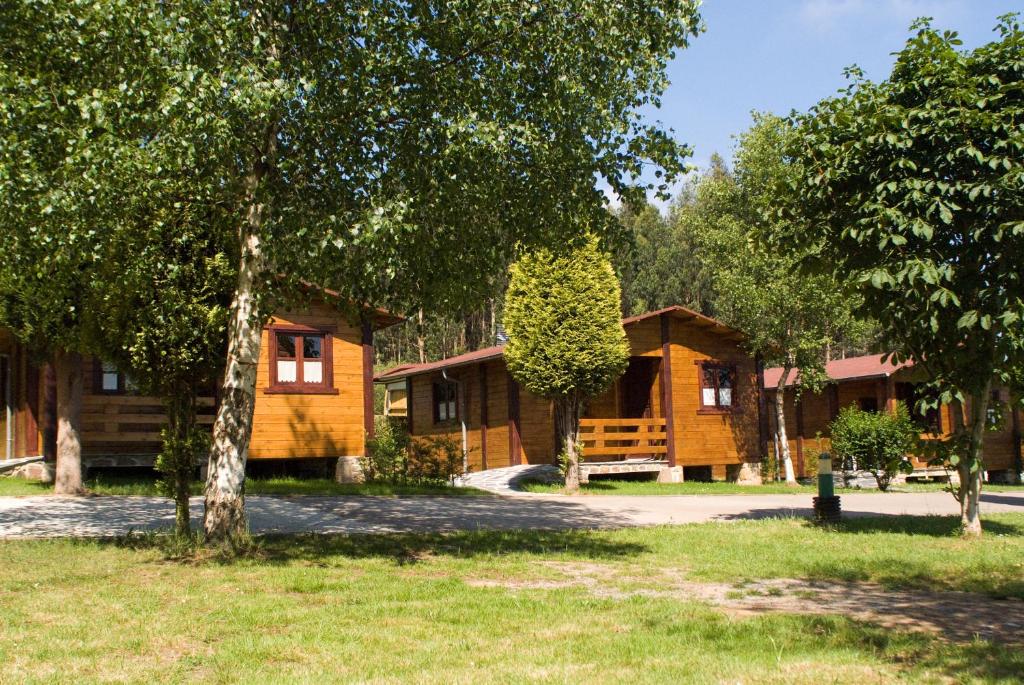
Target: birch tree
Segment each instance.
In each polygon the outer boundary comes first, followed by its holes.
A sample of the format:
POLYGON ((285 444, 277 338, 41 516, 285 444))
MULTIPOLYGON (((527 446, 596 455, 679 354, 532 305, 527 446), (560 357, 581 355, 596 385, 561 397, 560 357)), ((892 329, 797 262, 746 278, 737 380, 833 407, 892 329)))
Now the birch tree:
POLYGON ((982 448, 992 385, 999 381, 1020 392, 1020 369, 1024 364, 1024 269, 1024 136, 1021 125, 1024 114, 1024 33, 1015 14, 1000 18, 994 41, 967 52, 955 32, 937 30, 926 20, 917 21, 887 80, 875 83, 851 68, 852 84, 836 97, 825 99, 795 120, 800 128, 788 151, 801 172, 793 179, 794 201, 786 206, 786 214, 795 219, 780 240, 814 256, 816 264, 829 272, 853 275, 865 311, 879 320, 897 362, 912 361, 928 373, 943 403, 956 404, 962 416, 953 424, 957 434, 947 457, 961 478, 958 492, 964 536, 982 535, 979 505, 984 466, 982 448))
POLYGON ((828 275, 808 275, 800 272, 801 255, 767 240, 778 229, 776 216, 779 189, 794 172, 782 153, 792 130, 782 119, 769 115, 756 115, 753 127, 739 138, 734 174, 710 173, 697 186, 695 201, 686 220, 696 223, 714 289, 713 301, 717 315, 725 322, 745 332, 750 351, 761 356, 766 364, 783 369, 775 390, 776 446, 787 484, 796 485, 796 476, 787 434, 785 405, 794 388, 801 392, 818 390, 826 379, 824 369, 826 350, 830 343, 850 333, 860 324, 852 317, 850 296, 841 279, 828 275))
MULTIPOLYGON (((245 533, 244 483, 262 325, 272 306, 289 301, 300 279, 333 287, 354 303, 399 306, 408 312, 425 303, 450 308, 478 297, 516 246, 571 240, 576 229, 564 217, 573 215, 600 231, 609 223, 595 179, 602 178, 618 193, 637 202, 647 190, 665 189, 680 174, 687 149, 638 115, 640 106, 660 104, 667 63, 701 28, 695 1, 669 0, 625 4, 576 0, 462 0, 440 3, 409 3, 369 0, 347 3, 221 0, 53 2, 42 8, 22 0, 4 5, 2 37, 19 38, 5 51, 5 94, 39 107, 35 121, 68 109, 82 119, 62 122, 83 160, 74 170, 103 183, 97 227, 117 216, 116 196, 141 195, 172 178, 187 184, 189 202, 229 212, 237 257, 221 401, 215 424, 206 492, 205 532, 211 540, 230 542, 245 533), (66 61, 97 73, 98 85, 84 92, 55 78, 37 89, 38 72, 66 61), (651 165, 663 171, 656 189, 635 181, 651 165), (80 58, 74 46, 88 33, 98 47, 80 58)), ((36 202, 56 173, 69 169, 58 163, 24 191, 36 202)), ((60 194, 56 206, 64 213, 82 209, 60 194)), ((16 137, 11 158, 28 154, 16 137)))

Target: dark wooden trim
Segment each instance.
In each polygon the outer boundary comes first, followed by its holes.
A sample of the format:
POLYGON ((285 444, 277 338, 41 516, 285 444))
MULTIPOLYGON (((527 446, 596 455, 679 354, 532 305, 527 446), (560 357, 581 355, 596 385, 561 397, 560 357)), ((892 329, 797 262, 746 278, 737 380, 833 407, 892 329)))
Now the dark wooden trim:
POLYGON ((661 314, 660 319, 661 339, 662 349, 660 381, 660 388, 662 395, 662 411, 664 415, 666 427, 666 458, 670 467, 676 466, 676 446, 674 420, 671 351, 670 318, 665 314, 661 314))
POLYGON ((1012 429, 1011 433, 1013 444, 1014 468, 1018 474, 1024 469, 1024 464, 1022 464, 1022 436, 1020 411, 1011 394, 1010 400, 1011 412, 1011 425, 1012 429))
POLYGON ((518 383, 508 373, 508 415, 509 437, 509 459, 510 465, 519 465, 522 460, 521 448, 520 421, 520 395, 518 383))
POLYGON ((481 363, 478 368, 479 380, 480 406, 480 438, 481 460, 481 469, 485 471, 488 467, 487 462, 487 440, 488 406, 488 395, 487 372, 486 363, 481 363))
POLYGON ((797 454, 797 473, 799 477, 804 477, 805 473, 804 442, 804 413, 803 409, 804 403, 804 396, 802 395, 795 401, 797 440, 796 448, 797 454))
POLYGON ((736 363, 710 359, 694 360, 694 364, 698 367, 697 375, 698 381, 698 414, 737 414, 742 413, 738 399, 737 385, 738 376, 736 363), (718 390, 717 383, 715 390, 716 406, 709 406, 704 404, 704 367, 716 367, 728 369, 732 382, 732 404, 727 407, 717 406, 718 396, 718 390))
POLYGON ((28 362, 25 371, 25 397, 27 409, 24 420, 25 442, 25 456, 36 456, 39 451, 39 397, 40 375, 38 367, 28 362))
MULTIPOLYGON (((446 378, 442 377, 434 377, 431 381, 431 393, 432 417, 434 426, 445 426, 459 423, 462 417, 460 390, 460 383, 450 377, 446 378), (443 386, 447 386, 454 389, 454 393, 455 415, 442 420, 440 417, 438 389, 443 386)), ((445 404, 449 401, 446 394, 445 404)))
MULTIPOLYGON (((283 324, 270 324, 264 327, 268 334, 268 387, 263 390, 264 394, 289 394, 338 395, 340 390, 334 387, 333 368, 333 332, 336 326, 312 327, 303 325, 283 324), (295 358, 296 366, 296 383, 279 383, 277 379, 277 364, 278 356, 277 333, 287 333, 299 335, 310 334, 323 337, 321 361, 323 365, 323 383, 313 384, 298 381, 302 368, 301 344, 297 345, 295 358)), ((371 409, 370 415, 372 420, 372 392, 370 393, 371 409)), ((371 357, 371 384, 372 382, 372 355, 371 357)))
POLYGON ((408 432, 411 436, 414 432, 413 413, 413 382, 412 377, 408 377, 405 379, 406 389, 406 400, 407 404, 406 411, 406 420, 408 432))
POLYGON ((374 399, 373 369, 374 363, 373 328, 371 320, 365 320, 362 324, 361 338, 362 360, 363 420, 365 433, 368 438, 373 438, 375 434, 374 399))
POLYGON ((766 390, 764 386, 764 371, 765 369, 763 356, 758 352, 755 356, 756 382, 757 386, 758 410, 759 454, 763 459, 768 453, 769 430, 768 419, 768 411, 766 390))
POLYGON ((46 461, 56 462, 57 436, 57 412, 56 408, 57 386, 55 369, 53 362, 47 362, 44 371, 44 398, 43 421, 43 452, 46 461))
POLYGON ((835 420, 838 416, 840 410, 839 403, 839 387, 837 383, 833 383, 827 386, 827 395, 829 410, 830 421, 835 420))

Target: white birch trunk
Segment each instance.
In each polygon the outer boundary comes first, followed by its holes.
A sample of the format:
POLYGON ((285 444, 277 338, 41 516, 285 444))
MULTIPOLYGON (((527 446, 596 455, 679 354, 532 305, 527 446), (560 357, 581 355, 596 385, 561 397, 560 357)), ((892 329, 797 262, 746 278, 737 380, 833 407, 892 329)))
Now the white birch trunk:
POLYGON ((262 321, 259 299, 259 283, 266 273, 266 260, 260 238, 268 209, 260 197, 260 185, 277 151, 277 128, 272 126, 267 129, 262 152, 246 179, 247 213, 239 234, 241 248, 235 295, 232 303, 226 367, 221 390, 221 400, 214 426, 205 496, 204 531, 208 540, 221 543, 232 543, 243 540, 247 533, 244 500, 245 471, 252 428, 257 371, 261 347, 262 321))
POLYGON ((786 429, 785 414, 786 383, 792 370, 791 366, 787 364, 783 369, 777 388, 775 405, 778 443, 781 451, 781 460, 787 485, 797 485, 786 429))
POLYGON ((81 454, 81 415, 83 388, 82 367, 82 356, 75 352, 60 351, 56 355, 55 365, 57 392, 56 405, 57 421, 55 486, 54 490, 55 494, 76 495, 83 493, 81 454))

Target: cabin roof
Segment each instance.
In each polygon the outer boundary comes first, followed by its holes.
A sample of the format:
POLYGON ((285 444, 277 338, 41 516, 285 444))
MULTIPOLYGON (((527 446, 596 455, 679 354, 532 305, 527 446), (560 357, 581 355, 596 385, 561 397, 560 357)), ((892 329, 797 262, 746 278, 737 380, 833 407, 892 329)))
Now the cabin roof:
MULTIPOLYGON (((498 358, 503 354, 504 345, 497 345, 441 360, 422 364, 405 364, 393 367, 376 375, 375 380, 381 382, 391 381, 425 373, 462 366, 498 358)), ((657 316, 668 315, 714 333, 721 335, 738 342, 744 339, 743 333, 716 320, 681 306, 672 306, 666 308, 624 318, 621 323, 626 327, 657 316)))
MULTIPOLYGON (((835 360, 826 363, 826 373, 831 380, 839 382, 854 380, 863 380, 888 377, 899 371, 912 365, 910 362, 899 364, 895 363, 884 354, 875 354, 835 360)), ((765 368, 764 377, 764 386, 767 390, 776 388, 783 372, 781 367, 765 368)), ((799 384, 799 371, 791 374, 787 382, 787 388, 799 384)))

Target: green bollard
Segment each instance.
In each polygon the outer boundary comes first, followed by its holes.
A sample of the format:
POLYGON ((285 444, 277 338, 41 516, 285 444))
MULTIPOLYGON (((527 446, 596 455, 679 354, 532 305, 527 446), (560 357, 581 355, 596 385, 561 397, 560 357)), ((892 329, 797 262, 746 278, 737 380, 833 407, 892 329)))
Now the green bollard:
POLYGON ((838 523, 841 518, 841 512, 840 497, 834 495, 834 482, 831 456, 827 453, 820 453, 819 458, 818 481, 818 496, 813 498, 815 518, 818 523, 838 523))
POLYGON ((831 456, 827 453, 822 453, 819 455, 818 476, 818 496, 822 498, 834 496, 834 480, 832 470, 832 461, 831 456))

